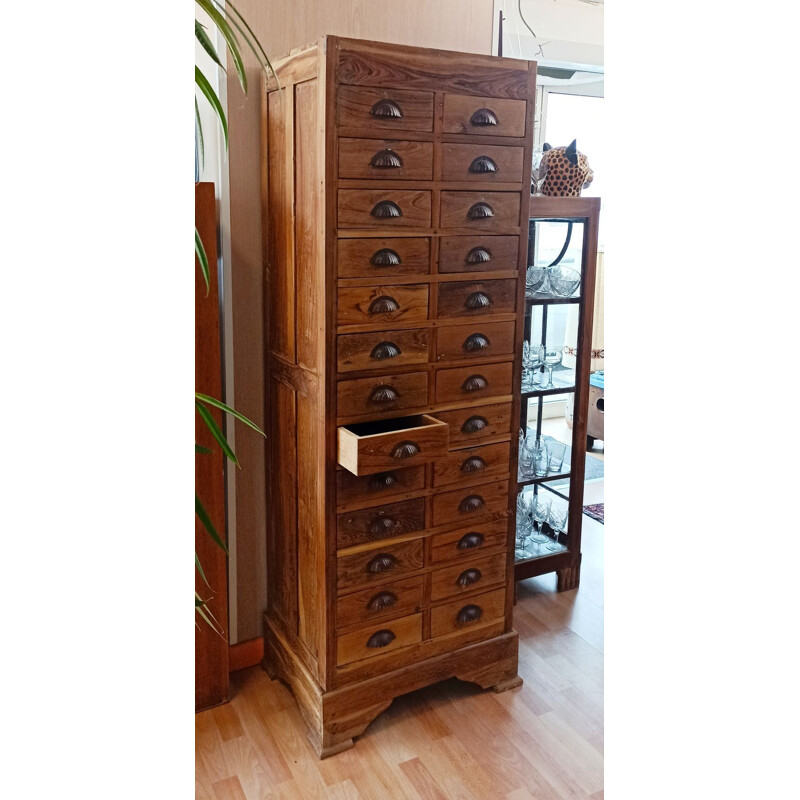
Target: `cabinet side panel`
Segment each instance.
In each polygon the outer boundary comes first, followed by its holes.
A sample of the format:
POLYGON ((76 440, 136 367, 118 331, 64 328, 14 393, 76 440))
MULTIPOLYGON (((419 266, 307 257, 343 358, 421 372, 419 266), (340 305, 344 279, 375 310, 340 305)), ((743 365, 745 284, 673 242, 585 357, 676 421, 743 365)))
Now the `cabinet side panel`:
POLYGON ((269 329, 271 352, 290 363, 295 363, 295 294, 293 204, 293 92, 290 88, 272 92, 268 95, 268 139, 269 143, 268 162, 269 175, 268 208, 270 219, 268 234, 268 260, 267 267, 270 290, 269 299, 269 329))
POLYGON ((302 388, 297 395, 298 501, 298 637, 304 645, 307 665, 320 683, 324 683, 325 645, 325 395, 324 389, 325 339, 324 181, 322 170, 324 158, 320 120, 319 79, 315 78, 295 85, 294 143, 295 151, 295 254, 298 292, 296 311, 297 335, 297 361, 303 372, 302 388))
POLYGON ((295 389, 277 377, 270 376, 270 405, 274 423, 271 428, 271 443, 272 487, 270 515, 271 522, 268 543, 268 592, 269 614, 281 619, 287 632, 293 637, 297 629, 297 479, 296 418, 297 402, 295 389))

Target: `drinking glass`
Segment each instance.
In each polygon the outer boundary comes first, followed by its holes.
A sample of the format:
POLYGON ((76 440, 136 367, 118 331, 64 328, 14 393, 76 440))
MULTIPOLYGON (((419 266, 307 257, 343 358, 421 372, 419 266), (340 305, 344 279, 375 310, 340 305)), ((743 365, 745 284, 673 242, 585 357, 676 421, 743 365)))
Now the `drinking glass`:
POLYGON ((545 348, 544 359, 544 363, 548 370, 548 382, 544 388, 547 389, 554 389, 555 387, 552 379, 553 367, 561 363, 563 355, 563 346, 556 347, 548 346, 545 348))
POLYGON ((561 546, 558 541, 559 535, 565 531, 567 518, 567 508, 559 506, 552 506, 550 510, 548 522, 553 531, 553 538, 547 542, 545 546, 549 550, 554 551, 559 550, 561 546))
POLYGON ((567 444, 553 440, 549 446, 549 452, 550 456, 549 467, 550 474, 557 474, 561 471, 563 464, 567 444))
POLYGON ((522 429, 520 432, 520 439, 519 470, 521 478, 526 479, 534 476, 534 458, 535 454, 534 439, 533 435, 529 433, 522 438, 522 429))
POLYGON ((550 507, 550 499, 541 495, 534 497, 533 519, 536 524, 532 532, 532 541, 538 544, 550 542, 547 534, 544 530, 544 525, 548 522, 550 507))
POLYGON ((522 363, 522 373, 521 388, 523 392, 529 391, 533 389, 534 377, 529 365, 531 344, 526 340, 523 344, 522 363))
POLYGON ((527 549, 525 545, 532 531, 531 512, 530 501, 527 494, 524 492, 518 495, 517 502, 516 531, 516 541, 515 556, 516 560, 528 559, 533 557, 533 553, 527 549))
POLYGON ((532 374, 532 384, 534 389, 537 386, 541 385, 541 379, 540 368, 544 361, 545 347, 541 344, 530 344, 529 351, 529 368, 532 374))
POLYGON ((533 196, 540 197, 544 196, 542 192, 542 186, 546 178, 547 172, 547 164, 548 160, 544 158, 544 153, 540 147, 536 147, 533 152, 532 161, 531 177, 534 189, 533 196))
POLYGON ((549 460, 549 456, 546 441, 542 438, 537 438, 533 450, 533 473, 535 477, 543 477, 547 475, 549 460))

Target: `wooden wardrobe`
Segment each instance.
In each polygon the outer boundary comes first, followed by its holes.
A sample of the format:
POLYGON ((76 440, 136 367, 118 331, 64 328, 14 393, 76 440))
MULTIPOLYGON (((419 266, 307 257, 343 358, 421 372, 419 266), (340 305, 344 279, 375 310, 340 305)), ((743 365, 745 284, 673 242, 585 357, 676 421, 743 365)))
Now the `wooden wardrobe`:
POLYGON ((268 461, 268 608, 265 615, 265 668, 290 684, 321 758, 345 749, 396 696, 453 676, 501 691, 517 686, 517 635, 512 628, 514 527, 521 339, 536 63, 327 36, 277 62, 263 97, 262 176, 268 322, 266 413, 268 461))

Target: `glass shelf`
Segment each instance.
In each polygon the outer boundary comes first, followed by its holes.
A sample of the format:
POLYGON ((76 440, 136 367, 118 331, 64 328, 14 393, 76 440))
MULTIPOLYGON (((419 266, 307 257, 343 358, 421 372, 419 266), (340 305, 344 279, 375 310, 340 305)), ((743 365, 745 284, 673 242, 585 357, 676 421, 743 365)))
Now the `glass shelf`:
POLYGON ((581 302, 581 297, 577 296, 565 298, 547 294, 535 293, 531 294, 526 292, 526 302, 531 305, 536 305, 573 304, 577 304, 581 302))
POLYGON ((542 376, 542 382, 538 388, 521 392, 521 396, 523 400, 537 397, 575 391, 575 369, 567 368, 560 365, 553 370, 553 383, 555 388, 551 389, 545 389, 541 387, 546 383, 547 373, 546 369, 542 376))

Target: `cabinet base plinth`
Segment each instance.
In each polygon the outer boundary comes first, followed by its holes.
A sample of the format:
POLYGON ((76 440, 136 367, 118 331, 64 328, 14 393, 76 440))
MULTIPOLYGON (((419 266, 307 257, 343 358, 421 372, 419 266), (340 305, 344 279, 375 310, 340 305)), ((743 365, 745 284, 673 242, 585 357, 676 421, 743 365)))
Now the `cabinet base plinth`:
POLYGON ((523 680, 517 675, 518 647, 518 634, 514 631, 391 671, 372 678, 327 691, 322 690, 280 632, 275 629, 267 618, 265 632, 264 668, 271 677, 277 677, 290 687, 309 730, 308 738, 318 757, 323 759, 353 747, 353 739, 361 735, 375 718, 390 706, 394 698, 437 682, 453 677, 501 692, 520 686, 523 680))
POLYGON ((570 566, 557 571, 557 591, 562 592, 578 588, 580 581, 580 561, 570 566))

